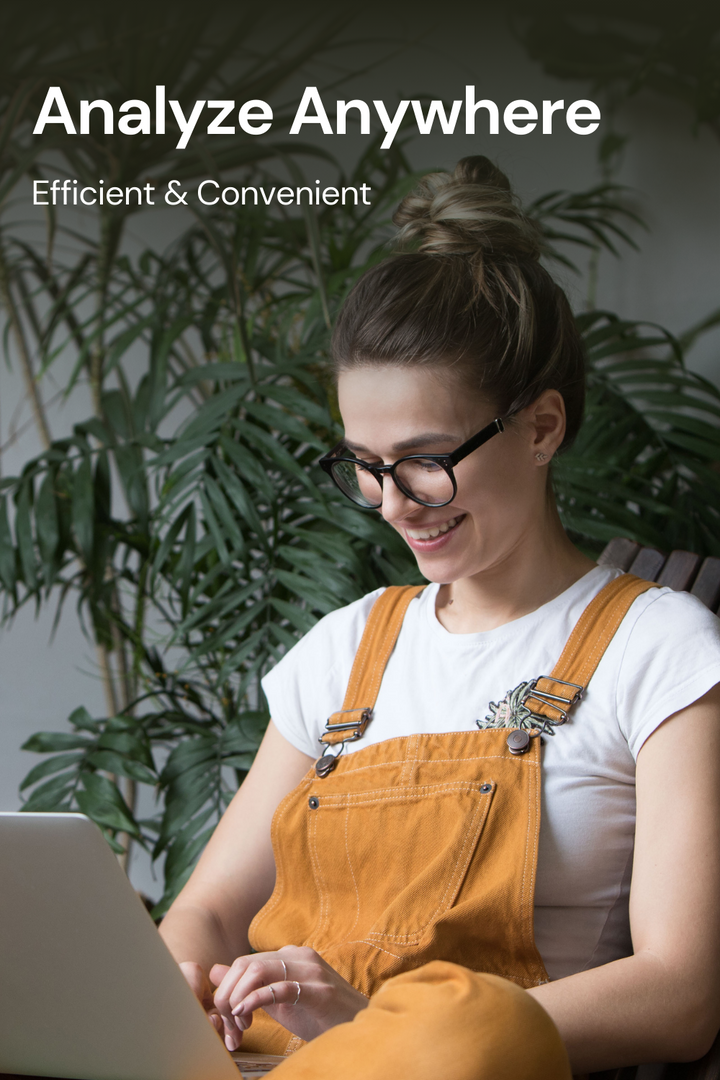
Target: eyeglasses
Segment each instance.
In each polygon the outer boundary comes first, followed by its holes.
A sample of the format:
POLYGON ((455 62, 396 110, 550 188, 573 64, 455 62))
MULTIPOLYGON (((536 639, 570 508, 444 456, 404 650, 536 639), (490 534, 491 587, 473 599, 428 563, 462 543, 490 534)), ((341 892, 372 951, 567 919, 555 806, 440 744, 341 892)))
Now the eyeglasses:
POLYGON ((422 506, 441 507, 451 502, 458 492, 453 467, 495 435, 504 431, 503 421, 498 417, 450 454, 407 455, 389 465, 373 465, 342 453, 345 448, 342 441, 318 462, 330 476, 340 491, 358 505, 367 508, 378 509, 382 503, 383 477, 388 474, 402 493, 422 506))

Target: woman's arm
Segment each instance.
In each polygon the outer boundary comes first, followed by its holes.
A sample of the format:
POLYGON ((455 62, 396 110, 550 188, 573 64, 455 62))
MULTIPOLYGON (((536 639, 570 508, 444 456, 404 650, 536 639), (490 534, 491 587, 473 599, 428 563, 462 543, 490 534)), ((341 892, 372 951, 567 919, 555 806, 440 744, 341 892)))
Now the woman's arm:
POLYGON ((566 1044, 573 1072, 588 1072, 650 1061, 695 1060, 708 1050, 720 1026, 720 920, 717 913, 720 890, 720 684, 691 706, 666 720, 643 745, 637 759, 637 819, 630 910, 634 955, 530 990, 554 1020, 566 1044))
POLYGON ((301 780, 314 760, 294 748, 271 722, 249 773, 223 816, 190 878, 162 921, 160 933, 171 952, 188 976, 187 962, 198 965, 206 975, 215 963, 231 964, 236 957, 249 951, 247 934, 250 921, 270 896, 276 878, 270 836, 272 816, 279 802, 301 780))

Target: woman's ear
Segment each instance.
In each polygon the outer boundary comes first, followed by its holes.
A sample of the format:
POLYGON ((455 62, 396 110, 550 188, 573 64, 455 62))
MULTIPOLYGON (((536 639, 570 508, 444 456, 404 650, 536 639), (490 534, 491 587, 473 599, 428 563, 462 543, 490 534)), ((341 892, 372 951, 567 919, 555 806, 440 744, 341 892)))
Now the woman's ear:
POLYGON ((566 415, 564 399, 559 391, 552 389, 547 389, 524 411, 524 418, 529 427, 530 447, 538 465, 544 465, 550 460, 562 443, 566 427, 566 415))

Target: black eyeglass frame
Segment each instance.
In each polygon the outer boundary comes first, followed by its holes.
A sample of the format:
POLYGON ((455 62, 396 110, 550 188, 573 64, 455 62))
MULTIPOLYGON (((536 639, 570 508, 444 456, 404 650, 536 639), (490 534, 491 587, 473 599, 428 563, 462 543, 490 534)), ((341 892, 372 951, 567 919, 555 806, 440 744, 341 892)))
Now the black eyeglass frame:
POLYGON ((389 465, 375 466, 351 456, 337 456, 344 445, 342 440, 327 454, 320 459, 319 464, 331 478, 340 491, 356 505, 369 509, 378 509, 382 504, 382 499, 376 504, 360 503, 344 490, 334 475, 333 467, 336 463, 345 462, 362 467, 374 477, 382 490, 384 475, 389 475, 403 494, 420 505, 432 507, 442 507, 452 502, 457 493, 457 485, 453 470, 454 466, 497 434, 503 432, 505 428, 502 418, 496 418, 479 432, 470 438, 449 454, 420 454, 406 455, 389 465), (406 461, 419 459, 433 461, 442 467, 450 478, 453 490, 450 498, 439 503, 433 503, 422 500, 410 492, 396 477, 396 468, 406 461))

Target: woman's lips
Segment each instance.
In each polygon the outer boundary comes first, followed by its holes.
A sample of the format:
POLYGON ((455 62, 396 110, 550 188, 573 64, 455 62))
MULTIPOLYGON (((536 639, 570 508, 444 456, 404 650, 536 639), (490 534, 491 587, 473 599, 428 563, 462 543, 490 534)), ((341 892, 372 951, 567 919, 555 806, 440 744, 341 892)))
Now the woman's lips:
POLYGON ((413 550, 424 552, 433 552, 446 545, 450 540, 465 516, 464 514, 439 523, 411 529, 407 526, 403 526, 403 531, 407 542, 413 550))

